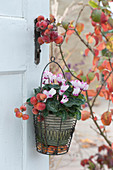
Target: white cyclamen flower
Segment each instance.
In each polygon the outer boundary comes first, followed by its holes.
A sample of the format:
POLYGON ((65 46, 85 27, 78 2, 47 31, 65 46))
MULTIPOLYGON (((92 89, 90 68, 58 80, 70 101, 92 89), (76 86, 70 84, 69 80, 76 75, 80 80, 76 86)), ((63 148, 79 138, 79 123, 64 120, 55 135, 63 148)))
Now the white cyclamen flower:
POLYGON ((79 87, 80 87, 81 83, 79 80, 75 80, 74 82, 72 79, 71 83, 74 88, 79 87))
POLYGON ((80 87, 80 89, 86 91, 88 89, 89 85, 88 86, 87 82, 83 82, 82 80, 80 87))
POLYGON ((48 98, 46 99, 51 98, 56 94, 56 91, 53 87, 52 89, 48 91, 46 90, 43 91, 43 95, 44 93, 47 97, 48 98))
POLYGON ((56 75, 55 75, 48 71, 45 71, 43 74, 43 76, 42 83, 45 84, 53 83, 56 78, 56 75))
POLYGON ((56 78, 57 82, 60 83, 64 84, 66 81, 63 77, 63 74, 61 73, 57 75, 56 78))
POLYGON ((66 95, 63 95, 63 97, 61 101, 59 102, 63 104, 64 103, 68 102, 69 99, 68 99, 66 95))
POLYGON ((59 92, 60 96, 61 95, 69 88, 69 85, 67 85, 63 84, 61 87, 60 91, 59 92))
POLYGON ((73 93, 74 96, 78 96, 80 92, 81 91, 79 87, 75 87, 77 88, 74 88, 73 93))

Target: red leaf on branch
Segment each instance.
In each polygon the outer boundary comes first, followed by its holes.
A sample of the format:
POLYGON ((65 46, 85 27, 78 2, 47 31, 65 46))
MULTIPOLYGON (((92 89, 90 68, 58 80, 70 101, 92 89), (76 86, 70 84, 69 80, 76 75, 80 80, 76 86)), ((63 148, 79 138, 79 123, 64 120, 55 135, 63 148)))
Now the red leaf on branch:
POLYGON ((102 34, 101 33, 101 29, 100 25, 96 25, 98 26, 95 26, 95 30, 94 30, 96 35, 102 34))
MULTIPOLYGON (((112 102, 113 104, 113 94, 111 92, 110 99, 112 102)), ((112 113, 113 115, 113 112, 112 113)))
POLYGON ((94 56, 93 62, 94 63, 92 64, 97 66, 98 65, 98 61, 101 59, 98 57, 94 56))
POLYGON ((107 82, 107 86, 109 90, 109 92, 113 92, 113 72, 108 79, 107 82))
POLYGON ((96 48, 100 51, 103 51, 101 50, 105 49, 106 45, 105 47, 105 42, 103 42, 99 44, 96 48))
MULTIPOLYGON (((89 97, 93 97, 96 96, 97 92, 94 90, 87 90, 87 91, 89 97)), ((86 94, 83 90, 82 95, 83 93, 86 97, 86 94)))
POLYGON ((97 117, 95 115, 94 120, 97 121, 97 117))
POLYGON ((98 147, 98 151, 101 152, 102 150, 109 149, 109 147, 105 145, 101 145, 103 146, 98 147))
POLYGON ((99 126, 101 130, 102 129, 105 127, 101 125, 99 126))
POLYGON ((111 124, 112 116, 111 112, 107 111, 105 112, 101 115, 101 121, 103 124, 104 125, 109 126, 111 124))
POLYGON ((105 32, 113 29, 108 22, 107 23, 101 24, 101 25, 103 29, 104 32, 105 30, 105 32))
POLYGON ((82 23, 77 23, 76 28, 79 34, 80 33, 84 30, 84 24, 82 23))
POLYGON ((111 145, 112 151, 113 149, 113 142, 111 145))
POLYGON ((93 49, 96 57, 97 56, 99 55, 99 50, 97 49, 93 49))
POLYGON ((93 36, 95 40, 95 45, 93 46, 97 46, 99 42, 99 38, 97 36, 93 36))
POLYGON ((74 26, 70 26, 68 27, 68 31, 66 33, 67 35, 72 35, 75 31, 73 29, 75 29, 75 27, 74 26), (72 30, 71 30, 72 29, 72 30))
POLYGON ((91 115, 89 111, 85 111, 85 110, 81 112, 81 120, 84 121, 90 118, 91 115))
POLYGON ((86 39, 88 43, 93 43, 93 35, 92 37, 91 33, 89 33, 86 35, 86 39))
POLYGON ((73 26, 69 26, 67 31, 66 34, 67 35, 66 39, 66 43, 67 43, 72 34, 76 31, 73 30, 74 29, 76 28, 73 26), (71 29, 72 29, 72 30, 71 30, 71 29))
POLYGON ((102 12, 101 17, 101 23, 106 23, 108 21, 108 17, 106 16, 104 12, 102 12))
POLYGON ((99 73, 95 73, 95 77, 96 75, 98 82, 99 80, 99 73))
POLYGON ((85 56, 88 56, 88 54, 90 50, 87 48, 85 51, 85 56))

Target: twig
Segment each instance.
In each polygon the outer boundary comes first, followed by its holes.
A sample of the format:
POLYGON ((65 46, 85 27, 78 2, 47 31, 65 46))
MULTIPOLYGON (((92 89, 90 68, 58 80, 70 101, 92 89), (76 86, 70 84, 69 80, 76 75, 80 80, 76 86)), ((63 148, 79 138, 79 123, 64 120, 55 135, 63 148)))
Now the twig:
POLYGON ((87 44, 87 42, 83 39, 82 38, 79 34, 77 30, 75 28, 74 30, 75 32, 78 37, 83 43, 92 53, 94 56, 95 54, 95 53, 89 44, 87 44))
POLYGON ((93 121, 98 129, 100 133, 101 137, 102 135, 103 137, 108 144, 110 147, 111 145, 111 143, 104 134, 100 128, 97 122, 94 118, 92 107, 89 102, 88 98, 88 94, 86 90, 86 92, 87 101, 90 111, 91 115, 93 119, 93 121))
MULTIPOLYGON (((80 11, 76 20, 76 25, 77 25, 79 19, 85 7, 87 6, 91 7, 87 4, 83 5, 82 9, 80 11)), ((76 28, 76 26, 74 27, 76 28)))
POLYGON ((63 52, 61 46, 62 45, 59 45, 60 53, 63 61, 65 65, 70 73, 74 78, 79 80, 80 81, 82 80, 80 79, 73 74, 69 68, 64 58, 63 52))
POLYGON ((112 70, 106 78, 102 84, 96 95, 93 100, 91 108, 92 106, 93 108, 94 102, 95 104, 96 99, 98 96, 103 87, 110 76, 113 72, 113 68, 112 70))

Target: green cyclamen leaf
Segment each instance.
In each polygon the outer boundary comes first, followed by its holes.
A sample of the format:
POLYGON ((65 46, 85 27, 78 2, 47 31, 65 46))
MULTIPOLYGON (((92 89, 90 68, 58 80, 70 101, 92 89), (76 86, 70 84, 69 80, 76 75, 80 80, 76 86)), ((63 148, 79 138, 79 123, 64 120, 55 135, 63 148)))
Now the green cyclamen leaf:
POLYGON ((58 101, 47 101, 46 107, 47 105, 47 110, 54 112, 58 112, 58 103, 59 105, 58 101))
POLYGON ((28 98, 26 101, 26 102, 29 106, 33 106, 30 101, 31 98, 28 98))
POLYGON ((40 87, 35 89, 34 90, 35 95, 41 92, 41 88, 40 87))
POLYGON ((67 118, 67 111, 64 110, 62 113, 62 121, 66 120, 67 118))
POLYGON ((78 120, 82 119, 81 118, 81 113, 78 109, 75 113, 75 118, 78 120))

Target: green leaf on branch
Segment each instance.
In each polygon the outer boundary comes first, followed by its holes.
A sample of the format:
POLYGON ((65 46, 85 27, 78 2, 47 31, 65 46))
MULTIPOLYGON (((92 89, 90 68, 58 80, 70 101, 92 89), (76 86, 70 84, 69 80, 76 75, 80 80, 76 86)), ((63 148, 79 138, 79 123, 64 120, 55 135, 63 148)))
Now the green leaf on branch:
POLYGON ((61 23, 63 28, 66 30, 68 29, 69 23, 70 22, 66 22, 62 21, 61 23))
POLYGON ((95 75, 95 73, 94 72, 90 72, 88 75, 89 80, 92 81, 94 79, 95 75))
POLYGON ((92 0, 90 0, 88 3, 91 7, 96 8, 98 8, 98 4, 92 0))
POLYGON ((81 76, 81 78, 85 83, 87 81, 87 77, 85 76, 81 76))

